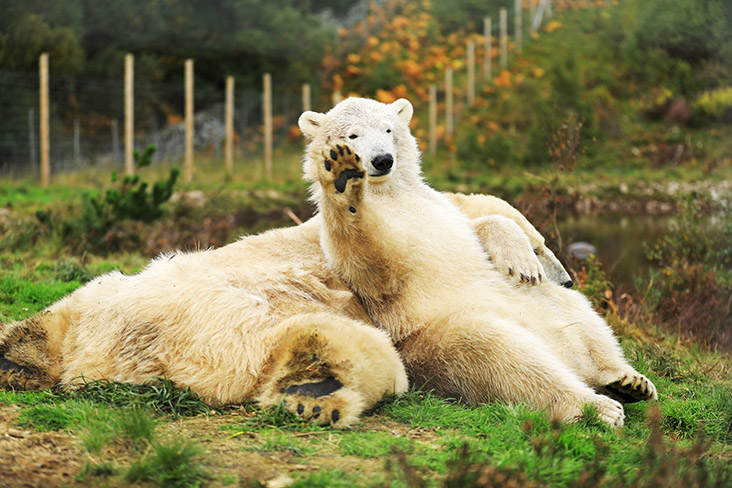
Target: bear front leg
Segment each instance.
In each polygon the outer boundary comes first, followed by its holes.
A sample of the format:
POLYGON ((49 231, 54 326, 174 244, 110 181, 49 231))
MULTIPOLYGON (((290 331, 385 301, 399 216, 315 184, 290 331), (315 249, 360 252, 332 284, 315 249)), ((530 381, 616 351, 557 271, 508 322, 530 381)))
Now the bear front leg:
POLYGON ((318 166, 318 175, 326 202, 322 202, 321 210, 333 217, 340 213, 345 212, 352 214, 356 214, 363 198, 363 187, 365 182, 366 172, 360 157, 351 147, 342 142, 329 142, 323 152, 323 161, 318 166))
POLYGON ((528 237, 514 221, 499 215, 492 215, 474 219, 471 224, 493 263, 499 271, 510 280, 533 285, 543 282, 546 275, 542 265, 532 247, 528 237))

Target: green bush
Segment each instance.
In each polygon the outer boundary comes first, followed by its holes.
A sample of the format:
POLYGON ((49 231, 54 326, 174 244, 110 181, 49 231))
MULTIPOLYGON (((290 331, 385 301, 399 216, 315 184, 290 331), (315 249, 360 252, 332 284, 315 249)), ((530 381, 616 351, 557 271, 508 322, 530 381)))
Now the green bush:
MULTIPOLYGON (((116 172, 112 173, 111 182, 117 185, 106 190, 103 195, 95 196, 87 192, 82 194, 81 212, 78 217, 68 220, 62 220, 43 210, 36 211, 36 218, 40 224, 55 232, 62 242, 78 250, 97 252, 106 252, 119 250, 126 239, 135 242, 139 239, 137 235, 123 232, 119 225, 128 220, 149 223, 162 217, 164 213, 162 206, 171 198, 179 173, 179 168, 172 168, 166 179, 155 183, 151 186, 137 175, 127 175, 120 182, 116 172)), ((135 166, 139 168, 149 166, 156 147, 151 145, 141 153, 134 151, 135 166)))

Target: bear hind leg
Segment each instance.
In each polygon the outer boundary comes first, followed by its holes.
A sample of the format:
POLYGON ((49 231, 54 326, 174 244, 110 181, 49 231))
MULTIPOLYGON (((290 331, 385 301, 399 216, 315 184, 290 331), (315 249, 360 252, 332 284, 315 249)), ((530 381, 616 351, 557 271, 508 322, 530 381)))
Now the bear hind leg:
POLYGON ((18 390, 39 390, 51 388, 57 382, 51 376, 50 372, 54 363, 49 356, 49 342, 44 328, 40 326, 40 321, 44 319, 45 313, 22 321, 3 324, 0 324, 0 387, 18 390))
POLYGON ((276 405, 282 402, 287 410, 310 421, 345 428, 356 422, 360 414, 381 399, 385 394, 403 392, 407 387, 406 373, 397 352, 386 335, 374 328, 338 315, 328 314, 313 314, 293 317, 281 324, 267 365, 262 372, 262 380, 254 398, 263 406, 276 405))

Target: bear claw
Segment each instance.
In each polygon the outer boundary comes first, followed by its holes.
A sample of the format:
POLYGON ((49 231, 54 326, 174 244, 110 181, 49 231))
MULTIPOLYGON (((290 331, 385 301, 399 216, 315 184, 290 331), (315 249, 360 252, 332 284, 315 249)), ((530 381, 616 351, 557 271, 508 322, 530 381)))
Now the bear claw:
POLYGON ((614 399, 622 403, 634 403, 642 401, 652 400, 657 398, 656 388, 651 381, 641 374, 636 373, 634 374, 627 374, 618 380, 605 385, 602 389, 605 394, 614 399))

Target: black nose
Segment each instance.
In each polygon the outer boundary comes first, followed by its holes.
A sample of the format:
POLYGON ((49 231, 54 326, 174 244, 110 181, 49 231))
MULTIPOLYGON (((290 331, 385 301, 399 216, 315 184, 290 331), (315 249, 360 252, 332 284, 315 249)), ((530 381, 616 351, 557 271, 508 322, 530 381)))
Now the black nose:
POLYGON ((391 154, 384 154, 375 157, 372 161, 372 166, 380 173, 385 174, 389 172, 393 165, 393 158, 391 154))
POLYGON ((573 286, 573 282, 574 281, 570 280, 564 283, 563 282, 563 286, 567 288, 571 288, 573 286))

